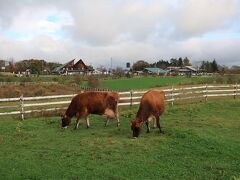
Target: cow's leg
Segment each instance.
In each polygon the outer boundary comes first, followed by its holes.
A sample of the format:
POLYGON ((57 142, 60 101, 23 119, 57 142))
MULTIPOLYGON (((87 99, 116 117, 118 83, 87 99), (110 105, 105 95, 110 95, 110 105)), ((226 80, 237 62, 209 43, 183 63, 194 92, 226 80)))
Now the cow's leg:
POLYGON ((85 118, 87 126, 88 129, 90 126, 89 119, 87 115, 85 118))
POLYGON ((117 105, 115 115, 117 122, 117 127, 121 126, 120 125, 119 115, 118 111, 118 107, 117 105))
POLYGON ((160 121, 160 117, 159 116, 155 116, 156 118, 157 127, 159 128, 160 133, 165 133, 161 130, 160 121))
POLYGON ((78 129, 80 122, 80 115, 77 116, 77 117, 75 129, 78 129))
POLYGON ((116 114, 117 126, 118 128, 120 125, 120 123, 118 111, 116 114))
POLYGON ((153 128, 154 130, 157 126, 156 123, 156 119, 154 117, 153 122, 153 128))
POLYGON ((149 122, 147 119, 146 123, 147 129, 147 133, 150 133, 150 129, 149 122))

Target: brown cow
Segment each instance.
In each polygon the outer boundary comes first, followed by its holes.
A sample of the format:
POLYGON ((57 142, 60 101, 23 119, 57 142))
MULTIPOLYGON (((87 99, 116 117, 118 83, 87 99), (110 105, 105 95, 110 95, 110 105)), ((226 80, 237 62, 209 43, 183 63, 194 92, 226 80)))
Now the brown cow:
POLYGON ((145 122, 147 127, 147 133, 151 132, 150 131, 149 124, 149 120, 150 118, 154 118, 156 120, 157 126, 162 134, 163 131, 161 130, 160 121, 160 115, 164 112, 165 106, 164 102, 165 94, 163 91, 159 90, 150 90, 144 94, 141 99, 140 106, 135 119, 132 121, 131 122, 131 128, 133 132, 133 137, 135 138, 139 136, 140 132, 140 128, 143 122, 145 122))
POLYGON ((88 114, 106 115, 107 119, 105 125, 106 127, 110 118, 115 118, 117 121, 117 126, 121 125, 120 124, 118 114, 118 106, 117 106, 119 99, 119 97, 118 93, 112 92, 97 92, 93 91, 91 92, 87 92, 81 93, 75 96, 72 100, 69 106, 64 115, 62 115, 62 127, 65 128, 69 125, 73 116, 77 116, 76 125, 76 129, 78 128, 80 121, 81 118, 85 118, 85 119, 87 123, 87 127, 89 127, 89 123, 88 114))

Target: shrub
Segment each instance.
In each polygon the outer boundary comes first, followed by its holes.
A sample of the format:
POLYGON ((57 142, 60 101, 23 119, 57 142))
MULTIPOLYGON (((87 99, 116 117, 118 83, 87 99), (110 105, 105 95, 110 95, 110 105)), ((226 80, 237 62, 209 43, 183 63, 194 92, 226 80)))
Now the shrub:
POLYGON ((32 79, 29 77, 22 77, 20 80, 20 82, 24 82, 22 83, 27 82, 32 82, 32 79))
POLYGON ((44 90, 46 89, 39 88, 41 89, 37 89, 34 93, 34 96, 40 96, 44 95, 46 91, 44 90))
POLYGON ((82 77, 80 76, 76 76, 78 75, 74 76, 74 81, 77 85, 81 85, 83 80, 82 81, 82 77))
POLYGON ((55 76, 52 80, 55 82, 59 81, 58 80, 57 76, 56 78, 55 76))
POLYGON ((224 77, 222 76, 217 76, 216 79, 216 83, 219 84, 223 84, 224 82, 224 77))
POLYGON ((88 79, 88 86, 92 88, 96 88, 100 86, 100 80, 96 78, 93 76, 89 76, 88 79))
POLYGON ((0 91, 1 97, 8 98, 19 97, 21 95, 21 91, 17 89, 13 86, 7 86, 5 87, 3 86, 0 91))
POLYGON ((237 77, 233 75, 229 75, 228 77, 227 75, 227 83, 229 84, 233 84, 237 83, 237 77))

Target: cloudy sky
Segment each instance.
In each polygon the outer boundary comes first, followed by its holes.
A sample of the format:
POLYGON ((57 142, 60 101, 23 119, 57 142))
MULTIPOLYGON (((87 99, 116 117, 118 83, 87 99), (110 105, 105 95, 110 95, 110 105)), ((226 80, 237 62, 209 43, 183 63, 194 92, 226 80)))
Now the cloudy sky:
POLYGON ((82 58, 87 64, 91 64, 95 67, 102 65, 109 67, 111 57, 114 66, 124 66, 126 62, 133 62, 142 59, 152 62, 162 59, 167 60, 171 58, 188 57, 190 61, 196 63, 203 60, 209 60, 216 59, 219 64, 232 65, 240 65, 240 0, 23 0, 19 1, 13 0, 0 0, 0 59, 8 59, 12 58, 16 61, 23 59, 35 58, 64 63, 74 58, 78 59, 82 58))

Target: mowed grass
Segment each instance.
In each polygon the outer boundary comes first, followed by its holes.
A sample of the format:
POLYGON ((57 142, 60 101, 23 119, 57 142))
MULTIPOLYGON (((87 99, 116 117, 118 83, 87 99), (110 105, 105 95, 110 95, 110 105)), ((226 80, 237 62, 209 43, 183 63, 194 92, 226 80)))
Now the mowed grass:
POLYGON ((196 84, 202 84, 210 82, 212 83, 214 81, 214 77, 194 77, 190 78, 178 76, 176 77, 143 77, 139 78, 119 79, 110 79, 102 81, 102 86, 108 88, 112 90, 124 91, 136 89, 144 89, 158 87, 168 86, 177 85, 196 84))
POLYGON ((82 123, 80 129, 74 130, 75 121, 73 121, 70 127, 64 130, 60 129, 59 117, 32 118, 21 122, 14 118, 6 117, 1 117, 0 122, 0 175, 1 179, 240 179, 240 100, 214 100, 207 103, 184 105, 177 105, 173 107, 168 107, 165 113, 162 117, 162 124, 165 134, 159 134, 157 129, 151 129, 151 133, 147 134, 144 126, 139 139, 131 139, 131 134, 129 122, 135 115, 137 108, 121 110, 121 126, 119 130, 116 126, 116 122, 112 121, 107 128, 103 127, 105 118, 97 116, 92 116, 90 121, 91 126, 88 130, 84 121, 82 123))

